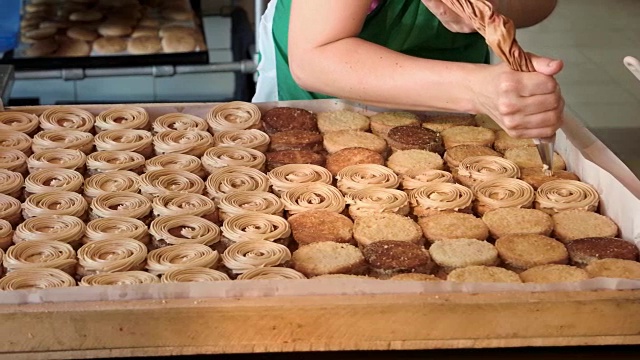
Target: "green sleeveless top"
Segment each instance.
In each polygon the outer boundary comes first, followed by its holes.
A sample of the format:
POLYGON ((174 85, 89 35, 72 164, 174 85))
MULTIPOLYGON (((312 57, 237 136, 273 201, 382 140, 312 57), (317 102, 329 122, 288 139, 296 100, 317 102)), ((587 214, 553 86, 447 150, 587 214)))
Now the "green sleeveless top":
MULTIPOLYGON (((424 5, 421 0, 388 0, 382 2, 376 9, 367 16, 359 37, 363 39, 411 56, 439 60, 478 63, 489 63, 489 50, 482 36, 476 33, 468 34, 453 33, 444 27, 440 22, 424 5)), ((291 0, 277 0, 273 22, 273 40, 275 45, 277 78, 278 84, 278 100, 306 100, 327 98, 331 97, 321 94, 308 92, 297 85, 293 79, 289 69, 288 54, 288 33, 290 14, 291 0)))

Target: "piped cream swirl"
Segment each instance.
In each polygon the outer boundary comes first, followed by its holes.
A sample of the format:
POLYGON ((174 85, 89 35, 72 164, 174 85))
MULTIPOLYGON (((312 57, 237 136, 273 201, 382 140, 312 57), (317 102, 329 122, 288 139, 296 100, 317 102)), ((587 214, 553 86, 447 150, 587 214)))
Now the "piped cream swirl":
POLYGON ((77 108, 64 106, 66 107, 54 107, 44 111, 39 117, 40 127, 44 130, 76 130, 86 132, 92 131, 94 125, 95 119, 94 115, 85 110, 77 108))
POLYGON ((359 165, 353 165, 343 168, 337 175, 337 186, 344 194, 348 194, 354 191, 369 187, 389 188, 394 189, 399 186, 400 180, 393 170, 381 165, 371 164, 363 164, 359 165))
POLYGON ((22 242, 47 240, 48 241, 55 241, 75 245, 84 236, 86 227, 83 221, 76 217, 65 215, 53 215, 51 216, 41 216, 28 219, 16 227, 14 234, 14 243, 17 244, 22 242))
POLYGON ((326 169, 317 165, 305 164, 287 164, 274 169, 267 174, 273 190, 276 194, 280 195, 290 189, 303 184, 319 182, 330 185, 332 184, 333 178, 332 174, 326 169))
POLYGON ((414 190, 419 187, 431 184, 432 183, 454 183, 454 179, 451 173, 445 171, 439 170, 426 170, 416 174, 406 175, 402 176, 402 188, 407 191, 414 190))
POLYGON ((185 154, 200 157, 204 155, 207 150, 213 146, 213 136, 207 132, 203 131, 173 130, 158 132, 153 138, 153 142, 155 153, 156 155, 171 154, 185 154))
POLYGON ((198 216, 184 215, 176 216, 164 216, 156 218, 150 225, 149 232, 153 237, 154 242, 157 247, 182 244, 188 243, 193 244, 201 244, 210 246, 216 243, 220 240, 220 228, 213 223, 198 216))
POLYGON ((223 131, 217 132, 214 136, 214 146, 237 146, 254 149, 261 152, 267 152, 270 143, 270 139, 269 135, 262 131, 255 129, 251 129, 249 130, 239 130, 223 131))
POLYGON ((211 173, 206 182, 206 190, 209 198, 216 200, 222 197, 223 195, 237 191, 261 191, 265 192, 269 190, 269 181, 267 175, 255 169, 241 166, 228 166, 230 167, 221 168, 211 173))
POLYGON ((238 191, 225 195, 220 198, 219 205, 221 216, 223 220, 232 216, 247 213, 258 213, 281 216, 283 213, 284 205, 280 199, 275 195, 271 193, 258 191, 238 191))
POLYGON ((33 137, 32 149, 34 153, 45 150, 52 149, 66 149, 79 150, 87 154, 91 154, 93 147, 94 137, 90 133, 76 130, 67 130, 55 129, 53 130, 46 130, 38 133, 33 137))
POLYGON ((148 129, 149 121, 149 117, 147 111, 141 107, 131 106, 118 106, 101 112, 96 118, 95 123, 96 128, 100 131, 113 130, 144 129, 148 129))
POLYGON ((27 176, 24 183, 26 192, 31 194, 55 191, 63 191, 80 192, 85 178, 77 171, 59 168, 52 168, 50 169, 44 169, 36 171, 27 176))
POLYGON ((87 243, 92 241, 126 237, 135 239, 146 245, 149 243, 149 238, 150 238, 147 227, 143 222, 135 218, 118 216, 91 220, 86 226, 86 231, 82 242, 87 243))
POLYGON ((205 174, 201 161, 198 157, 184 154, 167 154, 156 156, 146 161, 144 170, 149 171, 165 169, 186 171, 203 177, 205 174))
POLYGON ((71 275, 75 274, 75 267, 77 263, 76 254, 71 245, 59 241, 47 240, 36 240, 22 242, 15 245, 8 249, 3 258, 3 264, 9 273, 16 270, 31 268, 52 268, 61 270, 71 275))
POLYGON ((279 267, 266 267, 264 268, 256 268, 248 271, 240 275, 236 280, 289 280, 306 279, 306 277, 301 273, 289 268, 279 267))
POLYGON ((225 103, 216 106, 207 114, 207 120, 211 132, 215 133, 220 131, 231 130, 258 129, 262 126, 261 113, 259 109, 256 105, 249 103, 237 101, 225 103))
POLYGON ((22 152, 18 150, 12 149, 0 149, 0 169, 2 169, 10 171, 19 172, 25 175, 27 167, 26 162, 27 164, 28 157, 22 152))
POLYGON ((163 131, 173 130, 188 131, 208 131, 208 123, 203 119, 194 115, 179 113, 169 113, 171 114, 166 114, 159 117, 153 122, 153 133, 159 133, 163 131))
POLYGON ((136 173, 129 171, 111 171, 111 172, 95 174, 86 180, 84 186, 84 195, 89 198, 94 198, 102 194, 113 192, 126 192, 137 193, 139 190, 139 184, 140 178, 136 173))
POLYGON ((4 169, 0 169, 0 193, 18 198, 22 197, 22 188, 24 184, 24 179, 22 174, 4 169))
POLYGON ((21 151, 28 156, 32 154, 32 138, 25 134, 21 132, 9 130, 0 130, 0 148, 5 149, 13 149, 21 151))
POLYGON ((72 287, 76 285, 75 280, 70 275, 59 269, 43 268, 30 268, 17 270, 10 273, 0 280, 0 290, 5 290, 42 289, 68 287, 72 287))
POLYGON ((580 209, 588 211, 596 211, 599 203, 600 198, 598 192, 591 185, 577 181, 571 180, 554 180, 543 184, 538 189, 535 197, 536 207, 539 209, 548 209, 557 212, 574 209, 580 209))
POLYGON ((476 156, 466 158, 461 162, 458 168, 458 174, 461 176, 468 177, 477 182, 482 182, 498 178, 520 178, 520 169, 514 162, 497 156, 476 156))
POLYGON ((95 140, 95 146, 98 151, 131 151, 141 153, 145 155, 147 148, 151 147, 152 145, 153 138, 150 132, 142 130, 105 130, 96 135, 95 140))
POLYGON ((340 213, 344 210, 346 203, 342 193, 336 188, 330 185, 319 183, 311 183, 297 186, 283 193, 281 198, 290 216, 308 210, 325 210, 340 213))
POLYGON ((290 260, 291 256, 289 249, 285 246, 268 241, 260 240, 249 240, 238 242, 228 247, 222 255, 222 260, 225 266, 230 269, 233 274, 242 274, 249 270, 256 268, 278 266, 290 260))
POLYGON ((208 149, 202 158, 202 163, 205 169, 211 174, 217 169, 229 166, 244 166, 261 170, 263 169, 266 161, 266 156, 262 153, 256 150, 237 146, 220 146, 208 149))
POLYGON ((222 281, 231 280, 225 273, 213 269, 201 267, 194 267, 190 268, 179 268, 170 270, 164 273, 161 279, 161 283, 200 282, 222 281))
POLYGON ((291 234, 290 224, 283 218, 278 216, 265 214, 253 213, 247 213, 233 216, 224 221, 222 228, 222 236, 233 243, 251 240, 260 240, 272 242, 281 239, 287 239, 291 234))
POLYGON ((100 273, 83 277, 79 283, 80 286, 100 286, 123 285, 135 285, 159 283, 160 282, 158 277, 149 273, 142 271, 123 271, 125 272, 107 273, 100 273))
POLYGON ((169 193, 154 198, 152 204, 153 212, 156 217, 161 216, 166 216, 189 215, 201 217, 216 212, 216 204, 210 199, 205 196, 197 194, 169 193))
POLYGON ((448 183, 433 183, 418 188, 413 191, 410 197, 411 204, 415 207, 420 207, 426 209, 431 209, 441 211, 451 210, 456 211, 467 208, 472 204, 474 197, 472 190, 461 185, 448 183))
POLYGON ((174 192, 183 193, 187 193, 202 194, 205 187, 204 181, 198 176, 189 172, 169 169, 163 169, 161 170, 154 170, 143 174, 140 178, 140 189, 143 194, 150 197, 154 197, 174 192))
POLYGON ((84 245, 78 250, 77 255, 79 264, 84 270, 84 275, 89 275, 97 273, 108 273, 119 272, 143 269, 147 254, 147 249, 145 245, 138 241, 130 238, 119 238, 117 239, 99 240, 90 242, 84 245))
POLYGON ((28 197, 22 206, 23 210, 23 215, 25 219, 47 215, 68 215, 78 217, 83 217, 87 211, 88 205, 84 198, 79 193, 64 191, 54 191, 44 193, 34 194, 28 197))
POLYGON ((213 268, 218 264, 220 257, 219 253, 213 250, 209 247, 201 244, 181 244, 160 248, 149 252, 148 259, 146 267, 149 273, 156 275, 161 275, 172 269, 200 267, 213 268))
POLYGON ((0 111, 0 130, 5 130, 16 131, 21 132, 27 134, 31 134, 38 129, 39 123, 37 115, 22 112, 8 111, 0 111))
POLYGON ((473 187, 478 204, 486 206, 491 209, 510 207, 527 208, 531 207, 534 200, 535 193, 533 188, 528 184, 521 180, 509 178, 499 178, 479 183, 473 187))
POLYGON ((383 188, 365 188, 360 190, 353 192, 346 196, 346 202, 349 206, 349 214, 353 217, 363 216, 375 213, 390 212, 397 213, 401 215, 407 215, 410 209, 409 206, 408 195, 404 192, 400 190, 383 188))
POLYGON ((30 156, 27 161, 28 169, 30 173, 44 169, 49 169, 60 168, 72 170, 82 170, 87 161, 87 155, 83 152, 79 150, 67 149, 51 149, 41 151, 30 156))
POLYGON ((145 160, 144 156, 138 153, 130 151, 101 151, 90 154, 86 159, 87 169, 92 173, 96 173, 123 170, 133 170, 140 169, 145 164, 145 160))

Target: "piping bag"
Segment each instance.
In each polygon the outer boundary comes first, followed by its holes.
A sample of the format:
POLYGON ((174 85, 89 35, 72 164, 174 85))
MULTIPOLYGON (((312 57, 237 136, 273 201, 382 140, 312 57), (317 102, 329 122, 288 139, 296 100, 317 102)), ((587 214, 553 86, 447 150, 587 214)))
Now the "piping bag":
MULTIPOLYGON (((485 38, 487 43, 495 53, 515 71, 526 72, 536 72, 529 55, 521 47, 515 38, 516 29, 513 21, 495 11, 492 4, 485 0, 440 0, 458 15, 470 21, 476 30, 480 34, 485 38)), ((542 139, 534 139, 543 164, 543 170, 546 176, 552 176, 555 136, 542 139)))

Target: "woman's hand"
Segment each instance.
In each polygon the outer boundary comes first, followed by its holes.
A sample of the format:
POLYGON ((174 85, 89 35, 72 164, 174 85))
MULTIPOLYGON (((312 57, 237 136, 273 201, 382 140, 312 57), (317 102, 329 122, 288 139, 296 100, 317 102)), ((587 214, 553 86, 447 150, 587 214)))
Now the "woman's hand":
POLYGON ((471 22, 464 19, 458 15, 440 0, 422 0, 423 4, 433 13, 448 30, 458 33, 471 33, 476 31, 471 22))

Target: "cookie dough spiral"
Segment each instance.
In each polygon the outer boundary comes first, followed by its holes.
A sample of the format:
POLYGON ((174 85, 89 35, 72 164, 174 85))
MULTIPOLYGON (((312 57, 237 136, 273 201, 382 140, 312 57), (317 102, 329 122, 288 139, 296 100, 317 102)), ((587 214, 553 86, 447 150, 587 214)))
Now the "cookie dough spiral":
POLYGON ((93 175, 106 172, 122 170, 127 170, 135 172, 139 174, 142 172, 145 161, 144 156, 138 153, 129 151, 99 151, 89 155, 86 160, 87 164, 88 175, 93 175))
POLYGON ((144 170, 149 171, 166 169, 186 171, 201 177, 207 176, 205 172, 200 159, 195 156, 183 154, 167 154, 156 156, 146 161, 144 170))
POLYGON ((289 250, 286 246, 263 240, 248 240, 235 243, 226 249, 222 255, 222 261, 227 268, 234 274, 242 274, 249 270, 256 268, 277 266, 291 260, 291 254, 289 250))
POLYGON ((3 258, 3 266, 10 272, 22 269, 33 268, 52 268, 61 270, 70 275, 74 275, 77 262, 75 250, 70 245, 62 242, 49 240, 37 240, 22 242, 17 244, 8 249, 3 258))
POLYGON ((419 187, 431 184, 432 183, 454 183, 453 175, 448 172, 440 170, 426 170, 416 174, 404 175, 402 179, 402 188, 409 193, 419 187))
POLYGON ((5 291, 27 289, 42 289, 68 287, 72 287, 76 285, 75 280, 70 275, 59 269, 43 268, 30 268, 17 270, 10 273, 0 280, 0 289, 5 291))
POLYGON ((289 268, 279 267, 267 267, 265 268, 256 268, 248 271, 238 276, 237 280, 289 280, 306 279, 306 277, 301 273, 289 268))
POLYGON ((23 176, 19 173, 6 170, 0 168, 0 193, 14 197, 18 199, 22 198, 22 188, 24 184, 24 180, 23 176))
POLYGON ((151 201, 146 197, 139 194, 128 192, 112 192, 99 195, 93 199, 91 206, 91 211, 90 218, 93 220, 98 218, 119 217, 128 217, 138 219, 146 223, 149 219, 147 218, 151 210, 151 201))
POLYGON ((207 132, 203 131, 170 130, 168 131, 163 131, 156 134, 153 139, 154 150, 156 155, 171 154, 185 154, 200 157, 204 155, 206 150, 213 146, 213 136, 207 132))
POLYGON ((3 219, 7 221, 14 227, 18 226, 18 224, 22 221, 21 208, 21 204, 20 200, 4 194, 0 194, 0 219, 3 219))
POLYGON ((207 150, 202 158, 202 162, 205 169, 211 174, 217 169, 229 166, 244 166, 263 171, 267 157, 262 153, 256 150, 237 146, 221 146, 219 147, 214 147, 207 150))
POLYGON ((222 228, 222 234, 224 238, 229 243, 234 243, 252 240, 260 240, 272 242, 289 238, 291 234, 290 224, 283 218, 278 216, 265 214, 253 213, 246 213, 233 216, 224 221, 222 228))
POLYGON ((160 248, 149 252, 146 268, 149 273, 156 275, 161 275, 172 269, 200 267, 213 268, 218 264, 220 257, 218 252, 205 245, 199 244, 181 244, 160 248))
POLYGON ((349 206, 349 213, 352 218, 368 215, 374 213, 391 212, 403 215, 407 215, 410 209, 409 205, 408 196, 406 193, 400 190, 381 188, 366 188, 351 193, 346 196, 346 202, 349 206))
POLYGON ((394 189, 399 186, 400 180, 393 170, 381 165, 369 164, 364 164, 360 165, 353 165, 343 168, 337 175, 337 186, 344 194, 348 194, 354 191, 369 187, 389 188, 394 189))
POLYGON ((319 183, 311 183, 297 186, 282 194, 281 198, 290 216, 308 210, 326 210, 340 213, 344 210, 346 203, 342 193, 336 188, 330 185, 319 183))
POLYGON ((32 153, 32 139, 27 135, 21 132, 9 130, 0 130, 0 148, 7 150, 12 149, 18 150, 24 153, 29 157, 32 153))
POLYGON ((52 149, 41 151, 30 156, 27 161, 28 171, 32 173, 39 170, 59 168, 73 170, 83 173, 84 171, 87 160, 87 155, 80 150, 66 149, 52 149))
POLYGON ((37 115, 22 112, 6 111, 0 111, 0 130, 4 130, 15 131, 27 134, 28 135, 34 135, 38 130, 39 123, 37 115))
POLYGON ((520 178, 520 170, 517 164, 507 159, 495 156, 476 156, 474 157, 468 157, 461 162, 457 170, 458 177, 468 178, 470 184, 473 184, 499 178, 520 178))
POLYGON ((251 129, 249 130, 230 130, 217 132, 214 136, 214 146, 237 146, 254 149, 263 153, 267 151, 270 143, 270 137, 265 132, 255 129, 251 129))
POLYGON ((153 243, 154 247, 158 248, 166 246, 182 244, 200 244, 210 246, 216 243, 220 240, 220 228, 213 223, 200 217, 188 215, 179 215, 177 216, 164 216, 156 218, 150 225, 149 232, 153 238, 153 243))
POLYGON ((81 277, 101 273, 109 273, 129 271, 135 271, 144 269, 147 255, 147 249, 145 245, 138 241, 130 238, 119 238, 117 239, 99 240, 90 242, 84 245, 78 250, 77 255, 79 265, 77 273, 81 277))
POLYGON ((510 178, 499 178, 479 183, 473 188, 476 198, 476 212, 481 215, 488 211, 493 209, 509 207, 526 208, 530 208, 533 204, 535 193, 534 189, 528 184, 521 180, 510 178))
POLYGON ((417 215, 422 212, 419 210, 452 211, 458 211, 465 210, 470 208, 474 197, 472 190, 459 184, 443 183, 432 183, 418 188, 413 191, 410 197, 411 204, 414 208, 414 212, 417 215))
POLYGON ((151 274, 144 271, 124 271, 126 272, 107 273, 103 273, 85 276, 81 280, 77 285, 84 286, 99 286, 122 285, 135 285, 159 283, 160 282, 157 276, 151 274))
POLYGON ((147 158, 152 158, 153 148, 152 142, 153 140, 151 133, 143 130, 132 130, 109 130, 103 131, 96 135, 95 140, 96 149, 99 151, 132 151, 140 154, 147 158))
POLYGON ((22 152, 18 150, 12 149, 0 149, 0 169, 21 173, 24 177, 28 174, 27 168, 27 163, 28 157, 22 152))
POLYGON ((279 216, 283 215, 284 204, 277 196, 269 192, 251 191, 238 191, 220 197, 219 206, 221 220, 225 220, 232 216, 247 213, 259 213, 279 216))
POLYGON ((25 179, 25 192, 27 196, 32 194, 53 191, 63 191, 80 192, 84 181, 84 177, 79 172, 72 170, 57 168, 59 169, 54 168, 50 169, 44 169, 33 172, 25 179))
POLYGON ((140 220, 128 217, 115 216, 117 217, 100 218, 92 220, 86 225, 85 235, 83 239, 83 243, 87 243, 93 241, 127 237, 137 240, 146 245, 150 243, 150 236, 146 225, 140 220))
POLYGON ((169 130, 192 131, 208 131, 208 123, 203 119, 194 115, 178 113, 169 113, 171 114, 166 114, 159 117, 153 122, 153 132, 158 133, 169 130))
POLYGON ((90 202, 94 198, 102 194, 112 192, 126 192, 137 193, 139 190, 139 177, 136 173, 129 171, 114 171, 110 172, 97 174, 90 177, 85 181, 84 188, 84 194, 86 199, 90 202))
POLYGON ((218 221, 217 210, 215 203, 210 199, 205 196, 197 194, 169 193, 154 198, 152 203, 153 213, 154 217, 166 216, 189 215, 202 217, 214 223, 218 221))
POLYGON ((88 205, 84 198, 79 193, 64 191, 53 191, 45 193, 35 194, 28 197, 22 206, 23 210, 23 216, 26 220, 32 217, 38 217, 46 215, 68 215, 83 218, 85 217, 88 205))
POLYGON ((211 133, 228 130, 258 129, 262 126, 261 113, 259 109, 256 105, 249 103, 237 101, 216 105, 207 115, 207 120, 211 133))
POLYGON ((140 178, 140 189, 142 194, 151 198, 173 192, 186 193, 202 194, 205 187, 204 181, 196 175, 186 171, 173 170, 169 169, 164 169, 160 170, 154 170, 143 174, 140 178))
POLYGON ((43 112, 39 117, 40 127, 44 130, 76 130, 86 132, 93 130, 95 119, 94 115, 87 111, 78 108, 68 107, 53 107, 43 112))
POLYGON ((170 270, 164 273, 161 279, 161 283, 171 283, 194 282, 202 282, 223 281, 232 280, 225 273, 212 269, 201 267, 194 267, 190 268, 179 268, 170 270))
POLYGON ((48 241, 55 241, 68 244, 74 247, 78 247, 85 232, 86 227, 83 221, 76 217, 65 215, 51 215, 31 218, 26 220, 16 227, 13 240, 16 245, 23 242, 47 240, 48 241))
POLYGON ((51 149, 66 149, 79 150, 88 155, 93 151, 94 136, 89 133, 75 130, 63 130, 58 129, 54 130, 49 130, 41 131, 33 137, 32 149, 34 153, 41 151, 51 149))
POLYGON ((577 181, 571 180, 555 180, 543 184, 539 187, 535 197, 535 204, 536 208, 547 212, 554 213, 567 210, 575 209, 579 209, 593 212, 597 210, 600 198, 598 192, 591 185, 577 181))
POLYGON ((267 173, 274 193, 280 195, 290 189, 303 184, 319 182, 330 185, 332 184, 333 178, 332 174, 326 169, 320 166, 308 164, 289 164, 287 165, 280 166, 267 173))
POLYGON ((14 231, 12 225, 7 221, 3 219, 0 219, 0 250, 5 250, 9 248, 12 244, 14 231))
POLYGON ((206 189, 208 197, 212 199, 217 200, 226 194, 237 191, 261 191, 265 192, 269 190, 269 183, 267 175, 255 169, 241 166, 228 166, 230 167, 221 168, 212 173, 208 178, 206 182, 206 189))
POLYGON ((131 106, 118 106, 101 112, 96 118, 95 123, 96 130, 99 132, 109 130, 121 130, 136 129, 145 130, 149 129, 149 117, 147 111, 141 107, 131 106))

